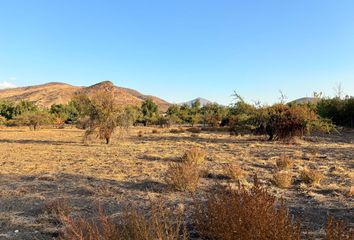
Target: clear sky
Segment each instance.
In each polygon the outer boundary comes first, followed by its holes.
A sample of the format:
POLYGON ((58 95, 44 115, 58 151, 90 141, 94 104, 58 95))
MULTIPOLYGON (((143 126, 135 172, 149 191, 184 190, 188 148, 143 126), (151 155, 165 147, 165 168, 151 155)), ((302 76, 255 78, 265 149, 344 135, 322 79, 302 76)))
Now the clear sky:
POLYGON ((311 96, 313 91, 324 91, 326 95, 333 95, 333 87, 341 82, 345 93, 354 96, 354 0, 298 0, 294 1, 250 0, 128 0, 124 1, 114 0, 0 0, 0 87, 23 86, 56 81, 79 85, 89 85, 105 80, 110 80, 120 86, 133 88, 147 94, 155 95, 172 102, 179 102, 189 100, 199 96, 225 104, 230 103, 232 91, 236 90, 249 101, 258 100, 270 103, 278 100, 281 89, 289 100, 305 96, 311 96))

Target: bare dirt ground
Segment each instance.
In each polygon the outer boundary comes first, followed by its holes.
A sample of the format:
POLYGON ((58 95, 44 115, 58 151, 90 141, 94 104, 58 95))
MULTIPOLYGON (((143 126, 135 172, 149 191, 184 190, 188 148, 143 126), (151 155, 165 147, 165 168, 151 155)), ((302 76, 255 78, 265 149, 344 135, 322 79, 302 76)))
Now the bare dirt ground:
POLYGON ((92 214, 100 203, 106 210, 108 214, 118 214, 124 205, 131 203, 143 208, 151 200, 156 200, 175 206, 183 206, 188 212, 188 206, 193 198, 193 194, 171 190, 164 182, 164 174, 170 162, 175 161, 187 150, 194 146, 204 149, 207 153, 205 168, 209 174, 201 180, 196 196, 201 195, 217 181, 226 183, 230 181, 222 177, 224 164, 237 161, 248 174, 248 182, 252 183, 252 174, 257 173, 262 183, 268 187, 273 194, 284 197, 292 213, 308 224, 309 230, 321 236, 328 214, 344 219, 352 225, 354 224, 354 197, 348 193, 354 182, 354 131, 340 135, 312 137, 294 144, 289 144, 265 141, 262 137, 249 136, 235 137, 226 133, 204 132, 196 135, 189 133, 172 134, 166 129, 159 129, 159 133, 153 134, 150 128, 133 128, 125 139, 114 139, 109 147, 96 139, 87 145, 82 144, 83 131, 75 129, 58 129, 33 132, 24 129, 0 128, 0 239, 53 239, 58 235, 59 223, 52 219, 47 210, 53 201, 60 199, 69 202, 75 212, 80 212, 83 216, 92 214), (298 181, 289 189, 284 190, 276 187, 272 183, 275 162, 283 153, 291 155, 295 164, 293 170, 296 180, 302 167, 311 167, 321 171, 326 177, 319 186, 308 186, 298 181), (138 137, 138 130, 144 131, 143 137, 138 137))

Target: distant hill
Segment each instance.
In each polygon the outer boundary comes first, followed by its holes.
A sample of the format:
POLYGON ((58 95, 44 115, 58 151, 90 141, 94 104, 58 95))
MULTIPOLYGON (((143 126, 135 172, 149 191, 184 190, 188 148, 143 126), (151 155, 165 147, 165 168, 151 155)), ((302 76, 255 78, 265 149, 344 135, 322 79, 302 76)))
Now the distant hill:
POLYGON ((198 97, 199 98, 194 99, 190 101, 184 102, 177 105, 185 105, 183 104, 190 106, 191 106, 198 100, 200 101, 201 107, 205 106, 205 105, 213 103, 213 102, 210 101, 206 99, 198 97))
POLYGON ((302 97, 304 98, 300 98, 292 101, 290 103, 304 104, 309 103, 318 103, 320 99, 319 98, 309 97, 302 97))
POLYGON ((145 95, 135 90, 116 86, 111 81, 104 81, 88 87, 80 86, 74 86, 64 83, 56 82, 52 82, 40 85, 7 89, 0 90, 0 99, 15 101, 26 100, 35 102, 42 107, 49 107, 53 104, 65 104, 69 102, 75 94, 86 93, 90 95, 103 90, 107 90, 113 92, 117 103, 123 105, 139 105, 146 99, 150 98, 164 111, 168 109, 169 103, 157 97, 153 96, 145 95))

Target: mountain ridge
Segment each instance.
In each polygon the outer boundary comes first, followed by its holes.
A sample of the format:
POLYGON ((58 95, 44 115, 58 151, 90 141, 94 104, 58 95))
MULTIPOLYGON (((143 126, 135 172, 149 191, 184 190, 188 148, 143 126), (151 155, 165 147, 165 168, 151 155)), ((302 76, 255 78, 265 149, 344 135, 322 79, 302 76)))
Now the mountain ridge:
POLYGON ((110 81, 104 81, 88 86, 76 86, 61 82, 50 82, 42 84, 30 86, 16 87, 17 88, 0 89, 0 99, 3 100, 17 101, 24 100, 33 101, 41 107, 49 107, 53 104, 67 104, 76 94, 85 93, 90 95, 102 90, 106 90, 110 91, 114 94, 116 102, 121 105, 140 105, 145 99, 151 98, 160 108, 163 112, 171 105, 166 101, 157 97, 149 95, 145 95, 133 89, 116 86, 110 81))

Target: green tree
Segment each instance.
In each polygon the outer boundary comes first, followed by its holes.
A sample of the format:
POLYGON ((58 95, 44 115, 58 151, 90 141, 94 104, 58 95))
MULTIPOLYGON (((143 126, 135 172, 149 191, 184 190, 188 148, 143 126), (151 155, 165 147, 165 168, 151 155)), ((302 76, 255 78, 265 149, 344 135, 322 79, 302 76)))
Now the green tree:
POLYGON ((15 116, 23 114, 29 112, 37 112, 39 109, 35 102, 24 100, 22 100, 16 104, 14 110, 14 114, 15 116))
POLYGON ((143 117, 143 120, 144 126, 148 126, 147 125, 152 123, 157 122, 159 116, 158 105, 155 104, 152 99, 148 98, 142 104, 141 109, 143 117))
POLYGON ((219 127, 222 121, 226 116, 227 114, 227 108, 218 104, 214 103, 210 104, 208 104, 204 106, 201 110, 204 123, 205 124, 207 124, 213 127, 219 127))
POLYGON ((97 131, 98 132, 97 137, 106 141, 106 144, 109 144, 113 133, 118 126, 122 129, 126 129, 130 126, 129 118, 123 108, 117 105, 114 99, 113 94, 107 91, 102 91, 90 97, 87 95, 79 95, 74 98, 73 101, 80 114, 82 118, 87 118, 87 126, 86 131, 84 137, 85 142, 88 138, 88 137, 97 131))
POLYGON ((168 109, 166 113, 167 117, 168 125, 179 124, 183 121, 182 120, 180 117, 180 107, 176 104, 172 104, 168 109))
POLYGON ((12 119, 15 115, 15 104, 14 102, 6 101, 0 101, 0 115, 7 119, 8 120, 12 119))

